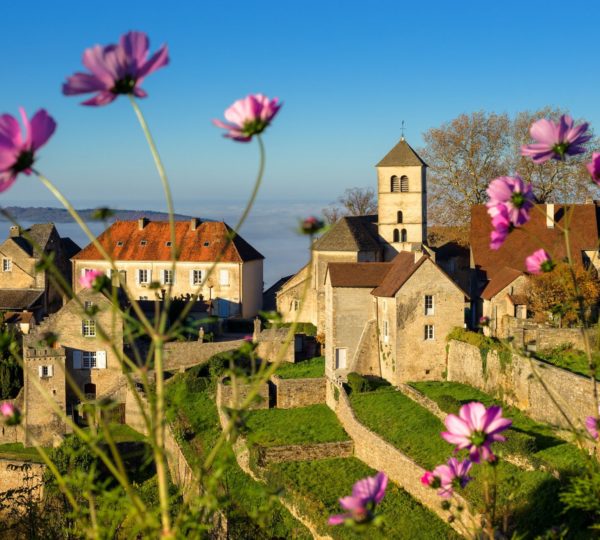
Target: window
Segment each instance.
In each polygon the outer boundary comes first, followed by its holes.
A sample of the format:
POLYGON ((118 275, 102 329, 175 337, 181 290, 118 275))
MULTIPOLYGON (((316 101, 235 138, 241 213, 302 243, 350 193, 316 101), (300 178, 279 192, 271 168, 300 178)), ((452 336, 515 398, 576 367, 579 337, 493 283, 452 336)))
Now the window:
POLYGON ((400 192, 400 179, 396 176, 392 176, 391 179, 391 192, 400 192))
POLYGON ((300 308, 300 301, 296 299, 292 301, 291 306, 291 310, 294 311, 298 311, 300 308))
POLYGON ((434 338, 434 326, 432 325, 425 325, 424 330, 424 339, 427 340, 433 340, 434 338))
POLYGON ((147 245, 147 241, 145 240, 141 240, 140 243, 141 246, 145 246, 147 245))
POLYGON ((191 285, 198 286, 202 284, 203 278, 203 271, 199 269, 195 269, 191 271, 191 285))
POLYGON ((204 242, 204 247, 208 247, 210 245, 209 242, 204 242))
POLYGON ((165 244, 166 247, 170 247, 172 246, 172 242, 171 241, 167 241, 165 244))
POLYGON ((139 299, 140 301, 144 301, 148 300, 148 296, 140 296, 139 299))
POLYGON ((400 240, 400 234, 398 229, 394 229, 393 234, 393 242, 399 242, 400 240))
POLYGON ((123 241, 117 241, 116 245, 118 246, 116 247, 122 247, 124 245, 123 241))
POLYGON ((84 309, 87 311, 92 308, 92 306, 95 304, 91 301, 85 301, 84 304, 84 309))
POLYGON ((96 335, 96 330, 95 321, 90 319, 86 320, 82 320, 82 335, 85 337, 95 337, 96 335))
POLYGON ((51 365, 40 365, 42 366, 38 366, 38 373, 40 378, 48 378, 53 376, 53 366, 51 365))
POLYGON ((173 271, 168 269, 164 269, 166 270, 163 270, 163 284, 170 285, 174 283, 173 275, 173 271))
POLYGON ((398 211, 397 214, 397 223, 401 224, 402 222, 403 224, 403 213, 402 211, 398 211))
POLYGON ((148 284, 150 280, 149 277, 149 271, 146 269, 139 269, 138 272, 138 280, 139 284, 148 284))
POLYGON ((406 229, 402 229, 401 234, 401 242, 407 242, 407 233, 406 229))
POLYGON ((11 272, 12 270, 12 260, 9 258, 3 258, 2 261, 2 271, 5 272, 11 272))
POLYGON ((220 270, 219 275, 219 284, 222 286, 228 286, 229 284, 229 270, 220 270))
POLYGON ((400 180, 400 191, 403 192, 408 192, 409 190, 409 181, 407 176, 403 175, 400 180))
POLYGON ((383 331, 384 343, 388 343, 389 341, 389 324, 387 320, 384 320, 383 323, 383 331))
POLYGON ((434 315, 434 303, 433 296, 430 295, 426 295, 424 299, 425 301, 425 315, 434 315))
POLYGON ((82 369, 93 369, 97 367, 97 359, 95 351, 82 351, 82 369))

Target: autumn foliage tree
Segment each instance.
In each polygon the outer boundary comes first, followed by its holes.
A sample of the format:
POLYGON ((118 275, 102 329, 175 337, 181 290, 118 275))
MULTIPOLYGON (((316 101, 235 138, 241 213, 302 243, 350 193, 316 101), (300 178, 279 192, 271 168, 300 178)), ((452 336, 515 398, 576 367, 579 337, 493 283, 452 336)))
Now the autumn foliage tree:
POLYGON ((597 317, 597 307, 600 297, 600 280, 595 270, 587 270, 579 266, 572 268, 579 293, 576 292, 572 273, 567 263, 561 262, 550 272, 530 277, 527 293, 529 301, 529 308, 533 313, 536 320, 540 322, 551 320, 560 326, 576 324, 578 320, 578 313, 582 307, 587 317, 597 317))

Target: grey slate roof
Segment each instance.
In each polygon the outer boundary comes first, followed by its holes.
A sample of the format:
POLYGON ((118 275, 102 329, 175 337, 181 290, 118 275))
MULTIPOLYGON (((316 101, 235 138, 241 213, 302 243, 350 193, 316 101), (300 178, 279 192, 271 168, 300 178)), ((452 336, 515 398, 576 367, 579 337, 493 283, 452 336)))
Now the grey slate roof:
POLYGON ((343 217, 337 222, 322 236, 314 242, 312 249, 318 251, 372 251, 381 249, 378 239, 376 221, 377 223, 377 215, 369 216, 349 216, 343 217))
POLYGON ((427 164, 423 161, 409 144, 402 138, 376 166, 379 167, 414 166, 423 166, 427 167, 427 164))
POLYGON ((47 223, 45 224, 33 224, 29 229, 24 229, 20 236, 16 237, 9 237, 8 240, 13 242, 19 246, 22 250, 30 256, 33 256, 33 246, 39 247, 43 251, 46 247, 52 233, 55 229, 54 223, 47 223), (29 242, 27 238, 30 238, 32 243, 29 242))
POLYGON ((26 309, 34 305, 40 298, 44 294, 44 290, 34 289, 0 289, 0 309, 7 310, 21 310, 26 309))

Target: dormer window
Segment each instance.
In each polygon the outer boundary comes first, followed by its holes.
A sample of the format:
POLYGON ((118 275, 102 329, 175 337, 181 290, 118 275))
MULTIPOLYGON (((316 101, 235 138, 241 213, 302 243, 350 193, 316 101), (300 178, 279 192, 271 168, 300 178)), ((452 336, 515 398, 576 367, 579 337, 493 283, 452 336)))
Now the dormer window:
POLYGON ((116 246, 118 247, 122 247, 124 245, 123 241, 117 241, 116 246))
POLYGON ((204 247, 208 247, 209 246, 209 242, 204 242, 204 247))
POLYGON ((147 244, 147 240, 141 240, 140 243, 141 246, 146 246, 147 244))
POLYGON ((166 247, 170 247, 172 246, 172 242, 171 241, 167 241, 166 243, 165 241, 165 245, 166 247))

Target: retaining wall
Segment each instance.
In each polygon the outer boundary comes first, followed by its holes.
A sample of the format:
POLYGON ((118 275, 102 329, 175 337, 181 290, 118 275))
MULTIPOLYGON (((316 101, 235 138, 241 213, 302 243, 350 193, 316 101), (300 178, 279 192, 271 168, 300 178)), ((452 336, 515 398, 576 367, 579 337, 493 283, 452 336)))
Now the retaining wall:
MULTIPOLYGON (((385 471, 389 478, 404 489, 412 496, 437 515, 443 520, 447 520, 448 514, 441 508, 440 499, 435 490, 423 485, 420 480, 425 470, 411 459, 381 437, 360 423, 355 416, 345 392, 343 388, 330 381, 327 384, 327 403, 336 413, 342 425, 354 442, 354 455, 374 469, 381 471, 385 471)), ((469 536, 471 531, 475 529, 480 520, 468 511, 469 505, 463 500, 464 509, 463 514, 464 523, 454 522, 450 525, 461 534, 469 536)))
POLYGON ((330 458, 341 458, 354 456, 354 444, 351 440, 325 443, 298 445, 290 445, 270 447, 264 447, 257 444, 253 449, 256 454, 256 462, 260 467, 264 467, 271 463, 287 462, 292 461, 307 461, 330 458))
POLYGON ((213 356, 220 353, 238 349, 241 345, 245 343, 244 340, 227 341, 210 343, 203 343, 198 341, 180 342, 172 342, 165 344, 165 371, 184 370, 207 361, 213 356))
POLYGON ((472 386, 492 395, 520 409, 534 420, 565 428, 570 427, 549 394, 553 397, 571 420, 578 424, 582 424, 586 416, 595 415, 592 399, 592 383, 590 379, 540 361, 512 354, 502 362, 497 351, 491 350, 483 357, 478 347, 459 341, 450 341, 449 346, 447 364, 447 379, 472 386))
POLYGON ((28 501, 39 500, 43 497, 43 477, 46 467, 45 465, 22 460, 17 460, 0 458, 0 503, 10 503, 10 511, 18 510, 20 505, 26 505, 28 501), (14 490, 16 490, 12 493, 5 493, 14 490))
MULTIPOLYGON (((217 393, 216 402, 218 408, 224 407, 235 408, 239 408, 254 387, 254 384, 246 384, 236 383, 235 390, 236 395, 234 398, 234 386, 225 384, 222 379, 217 385, 217 393)), ((269 387, 267 382, 260 384, 258 393, 255 400, 248 408, 249 410, 258 409, 265 409, 269 408, 269 387)))
POLYGON ((285 409, 288 408, 303 407, 323 403, 325 402, 326 382, 326 378, 283 379, 276 375, 272 375, 271 382, 276 386, 276 407, 285 409))

